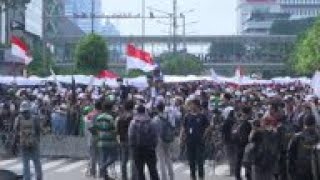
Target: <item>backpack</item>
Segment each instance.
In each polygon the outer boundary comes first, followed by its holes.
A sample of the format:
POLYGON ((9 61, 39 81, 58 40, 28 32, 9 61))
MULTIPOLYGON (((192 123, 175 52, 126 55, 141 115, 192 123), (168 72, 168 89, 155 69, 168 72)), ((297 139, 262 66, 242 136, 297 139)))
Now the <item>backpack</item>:
POLYGON ((313 141, 312 137, 309 137, 305 135, 301 134, 300 134, 296 137, 298 138, 297 153, 297 158, 295 164, 296 167, 305 167, 305 168, 299 169, 297 168, 297 172, 298 171, 308 170, 306 168, 311 167, 313 155, 315 147, 315 144, 311 141, 313 141))
POLYGON ((156 145, 156 140, 157 136, 155 131, 152 127, 151 120, 142 121, 136 120, 133 125, 134 131, 135 132, 134 137, 134 141, 132 145, 136 147, 155 147, 156 145))
POLYGON ((283 124, 280 128, 279 126, 278 130, 280 137, 280 148, 282 152, 282 153, 286 152, 290 141, 294 136, 295 132, 293 125, 289 124, 290 123, 287 123, 283 124))
POLYGON ((33 119, 26 120, 26 119, 22 117, 20 120, 20 129, 19 133, 20 139, 20 145, 24 147, 32 147, 36 146, 37 142, 35 131, 35 124, 33 119))
POLYGON ((255 166, 256 165, 263 169, 269 169, 273 167, 274 167, 278 160, 279 154, 279 148, 277 139, 277 133, 270 131, 265 130, 265 131, 262 132, 262 141, 255 146, 254 155, 255 166))
POLYGON ((174 141, 175 137, 175 129, 169 121, 168 116, 167 117, 159 116, 160 117, 161 125, 160 137, 162 141, 166 143, 170 143, 174 141))

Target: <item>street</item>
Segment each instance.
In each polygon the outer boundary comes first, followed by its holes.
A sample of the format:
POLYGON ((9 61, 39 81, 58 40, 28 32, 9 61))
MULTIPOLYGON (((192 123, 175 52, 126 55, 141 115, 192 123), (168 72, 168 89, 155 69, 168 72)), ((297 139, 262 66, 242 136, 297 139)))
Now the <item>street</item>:
MULTIPOLYGON (((86 160, 77 160, 65 158, 55 159, 51 159, 43 158, 41 161, 44 174, 44 180, 74 180, 72 179, 81 180, 89 180, 95 178, 86 177, 85 174, 86 170, 87 162, 86 160)), ((232 178, 226 176, 228 170, 227 166, 223 165, 217 166, 215 169, 215 176, 212 166, 208 166, 208 162, 205 167, 206 169, 206 179, 215 180, 231 180, 232 178)), ((18 158, 14 158, 12 159, 0 160, 0 169, 4 169, 13 171, 19 174, 23 173, 22 172, 22 161, 18 158)), ((180 180, 187 180, 189 177, 189 169, 187 164, 178 162, 174 164, 174 171, 176 175, 176 179, 180 180)), ((117 176, 120 176, 120 166, 118 162, 114 168, 117 176)), ((34 174, 33 169, 31 170, 32 174, 34 174)), ((33 167, 32 162, 30 167, 33 167)))

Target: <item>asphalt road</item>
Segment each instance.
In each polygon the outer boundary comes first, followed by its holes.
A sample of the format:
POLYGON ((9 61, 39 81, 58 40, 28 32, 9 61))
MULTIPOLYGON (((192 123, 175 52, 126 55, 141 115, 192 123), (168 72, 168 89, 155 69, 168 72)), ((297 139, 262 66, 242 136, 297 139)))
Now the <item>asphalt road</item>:
MULTIPOLYGON (((56 159, 50 159, 45 158, 41 159, 44 176, 44 180, 87 180, 100 179, 96 178, 88 177, 85 175, 87 164, 87 160, 77 160, 64 158, 56 159)), ((230 180, 235 179, 225 175, 228 173, 228 167, 225 165, 221 165, 214 168, 211 164, 207 162, 205 166, 206 178, 208 180, 230 180)), ((14 158, 12 159, 4 159, 0 160, 0 169, 10 170, 19 174, 22 174, 22 161, 18 158, 14 158)), ((188 180, 190 176, 188 164, 184 163, 178 162, 174 164, 174 168, 175 176, 177 180, 188 180)), ((115 176, 120 177, 120 164, 116 163, 112 171, 115 176)), ((34 173, 32 169, 32 175, 34 173)), ((33 165, 30 166, 33 167, 33 165)), ((146 172, 147 175, 147 169, 146 172)))

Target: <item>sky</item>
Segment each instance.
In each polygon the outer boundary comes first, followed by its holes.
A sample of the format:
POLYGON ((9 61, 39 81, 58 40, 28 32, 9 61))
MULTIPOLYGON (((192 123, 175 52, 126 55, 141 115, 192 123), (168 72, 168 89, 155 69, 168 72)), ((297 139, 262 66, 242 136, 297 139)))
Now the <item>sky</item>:
MULTIPOLYGON (((194 9, 194 11, 186 14, 186 24, 186 31, 187 35, 229 35, 236 34, 236 4, 237 0, 178 0, 178 13, 188 11, 194 9)), ((102 9, 104 13, 108 14, 127 13, 136 14, 141 13, 141 0, 102 0, 102 9)), ((109 20, 118 27, 122 35, 141 35, 141 20, 136 19, 132 20, 123 19, 119 20, 114 20, 109 20)), ((166 19, 158 20, 146 20, 146 35, 163 35, 168 34, 169 26, 161 24, 160 23, 168 24, 170 22, 166 19)), ((171 13, 172 11, 172 0, 145 0, 146 7, 150 7, 171 13)), ((154 16, 163 16, 163 14, 154 11, 154 16)), ((177 33, 182 34, 182 29, 180 26, 177 33)), ((149 8, 146 8, 146 15, 150 12, 149 8)), ((180 19, 178 24, 182 25, 182 20, 180 19)))

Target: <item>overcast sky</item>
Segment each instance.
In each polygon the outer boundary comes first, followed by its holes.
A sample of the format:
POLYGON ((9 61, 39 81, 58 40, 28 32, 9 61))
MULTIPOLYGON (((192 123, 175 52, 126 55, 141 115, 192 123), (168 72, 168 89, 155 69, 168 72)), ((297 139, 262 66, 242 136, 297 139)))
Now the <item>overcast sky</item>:
MULTIPOLYGON (((187 26, 186 29, 187 34, 208 35, 230 35, 236 33, 236 0, 178 0, 178 13, 194 9, 194 12, 186 14, 186 22, 198 22, 187 26)), ((129 13, 136 14, 141 12, 141 0, 102 0, 103 4, 102 10, 107 14, 120 13, 129 13)), ((137 35, 141 34, 141 20, 111 20, 120 30, 122 35, 137 35)), ((160 24, 155 20, 147 20, 146 27, 146 34, 152 35, 157 34, 167 34, 169 26, 160 24)), ((157 9, 169 12, 172 12, 172 0, 146 0, 146 7, 150 6, 157 9)), ((155 16, 164 14, 154 12, 155 16)), ((168 20, 160 20, 164 23, 168 23, 168 20)), ((150 9, 145 11, 149 14, 150 9)), ((179 31, 181 34, 182 30, 180 27, 179 31)))

